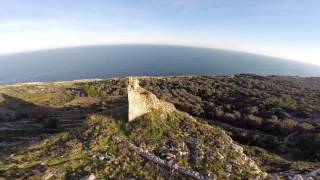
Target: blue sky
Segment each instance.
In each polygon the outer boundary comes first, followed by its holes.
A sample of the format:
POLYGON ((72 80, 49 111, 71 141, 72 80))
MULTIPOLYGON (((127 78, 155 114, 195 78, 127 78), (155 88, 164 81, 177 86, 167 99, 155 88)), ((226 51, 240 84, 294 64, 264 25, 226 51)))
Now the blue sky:
POLYGON ((100 44, 152 43, 155 44, 176 44, 192 46, 201 46, 250 52, 292 59, 320 65, 320 0, 270 0, 266 1, 254 0, 132 0, 44 0, 0 0, 0 54, 50 48, 100 44))

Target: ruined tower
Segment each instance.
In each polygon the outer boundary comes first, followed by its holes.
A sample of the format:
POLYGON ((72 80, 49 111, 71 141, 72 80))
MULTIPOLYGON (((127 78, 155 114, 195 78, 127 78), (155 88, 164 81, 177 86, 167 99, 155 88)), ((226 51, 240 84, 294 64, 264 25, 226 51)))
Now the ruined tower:
POLYGON ((128 85, 127 89, 128 93, 128 120, 129 122, 134 120, 138 117, 150 112, 154 109, 161 109, 167 112, 171 112, 175 110, 175 108, 173 104, 165 102, 160 100, 152 93, 140 87, 138 78, 130 77, 128 79, 128 85))

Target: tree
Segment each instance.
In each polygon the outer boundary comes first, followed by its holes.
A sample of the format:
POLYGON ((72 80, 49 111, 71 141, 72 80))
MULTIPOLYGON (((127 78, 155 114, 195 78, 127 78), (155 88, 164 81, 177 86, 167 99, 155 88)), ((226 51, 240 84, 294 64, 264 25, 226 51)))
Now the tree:
POLYGON ((271 118, 267 119, 263 124, 264 124, 262 127, 263 130, 272 134, 278 135, 280 134, 279 130, 280 126, 280 122, 277 116, 276 115, 272 115, 271 118))
POLYGON ((303 110, 302 109, 298 111, 295 115, 296 117, 301 118, 310 118, 311 117, 311 113, 309 111, 303 110))
POLYGON ((297 125, 297 122, 291 119, 285 119, 281 122, 280 127, 281 125, 281 130, 282 134, 286 134, 290 133, 294 131, 297 125))
POLYGON ((89 96, 93 97, 97 95, 98 93, 97 89, 92 85, 89 85, 85 87, 84 90, 85 94, 88 96, 89 96))
POLYGON ((247 114, 257 114, 259 112, 259 108, 257 106, 253 106, 248 108, 247 109, 247 114))
POLYGON ((290 118, 290 114, 289 114, 286 112, 282 110, 278 110, 280 111, 276 112, 277 116, 281 119, 286 119, 290 118))
POLYGON ((251 114, 245 117, 245 121, 246 121, 250 128, 255 128, 253 129, 260 128, 263 119, 257 116, 251 114))
POLYGON ((223 120, 224 118, 224 111, 220 108, 216 108, 214 114, 215 114, 215 118, 220 119, 218 120, 223 120))

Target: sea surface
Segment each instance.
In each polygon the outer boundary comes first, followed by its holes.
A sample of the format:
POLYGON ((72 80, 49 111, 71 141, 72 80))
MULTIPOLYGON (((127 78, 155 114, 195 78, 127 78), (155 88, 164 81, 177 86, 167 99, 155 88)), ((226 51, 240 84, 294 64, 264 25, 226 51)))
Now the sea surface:
POLYGON ((0 56, 0 85, 27 82, 40 82, 70 80, 83 79, 117 77, 135 75, 149 76, 186 75, 228 75, 242 73, 252 73, 261 75, 320 76, 320 67, 288 60, 265 56, 238 52, 215 49, 160 45, 110 45, 106 46, 97 46, 56 49, 0 56))

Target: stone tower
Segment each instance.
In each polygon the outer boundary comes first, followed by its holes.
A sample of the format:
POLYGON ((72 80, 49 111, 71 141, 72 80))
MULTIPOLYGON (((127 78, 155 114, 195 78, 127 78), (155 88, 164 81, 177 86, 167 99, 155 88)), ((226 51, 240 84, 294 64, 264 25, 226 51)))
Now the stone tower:
POLYGON ((167 112, 171 112, 175 110, 175 108, 173 104, 165 102, 160 100, 152 93, 144 89, 139 85, 139 81, 137 78, 129 77, 128 80, 128 85, 127 89, 128 93, 128 120, 129 122, 134 120, 140 116, 152 111, 154 109, 161 109, 167 112))

